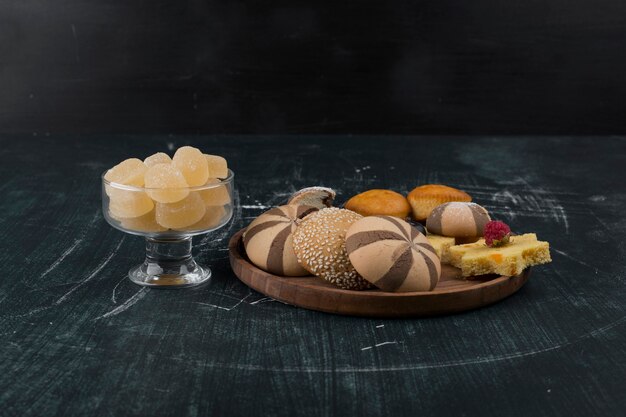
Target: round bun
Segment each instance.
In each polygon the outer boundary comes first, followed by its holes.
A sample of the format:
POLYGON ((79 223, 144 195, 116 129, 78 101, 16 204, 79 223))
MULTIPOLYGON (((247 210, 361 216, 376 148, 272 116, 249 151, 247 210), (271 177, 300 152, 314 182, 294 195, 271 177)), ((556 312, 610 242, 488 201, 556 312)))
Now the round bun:
POLYGON ((383 215, 387 215, 405 219, 411 211, 411 207, 404 196, 391 190, 377 189, 372 189, 354 196, 345 204, 345 208, 358 213, 364 216, 383 215))
POLYGON ((362 218, 359 214, 345 209, 333 208, 326 208, 310 215, 299 224, 294 234, 293 243, 297 259, 304 268, 313 274, 343 289, 359 290, 370 288, 371 284, 360 276, 350 263, 346 252, 345 241, 345 235, 347 230, 353 223, 362 218))
POLYGON ((490 217, 486 209, 479 205, 474 203, 458 202, 451 202, 437 206, 432 212, 428 218, 426 223, 426 227, 429 233, 450 237, 467 238, 471 237, 482 236, 485 225, 490 221, 490 217))
POLYGON ((346 249, 352 264, 361 276, 382 290, 399 292, 418 291, 432 291, 438 283, 441 273, 441 265, 440 260, 425 236, 405 221, 391 216, 371 216, 359 220, 351 225, 346 234, 346 249))
POLYGON ((288 204, 301 205, 308 205, 320 209, 332 206, 336 193, 333 189, 319 186, 312 187, 307 187, 296 192, 289 198, 288 204))
POLYGON ((408 195, 407 199, 412 209, 414 219, 418 221, 425 221, 435 207, 447 202, 457 201, 462 202, 470 202, 472 199, 470 195, 460 190, 440 184, 428 184, 414 188, 408 195))
POLYGON ((247 256, 256 266, 275 275, 288 276, 304 276, 310 274, 298 263, 293 247, 293 233, 301 219, 313 212, 318 210, 314 207, 286 205, 274 208, 260 215, 248 226, 243 236, 243 241, 247 256))

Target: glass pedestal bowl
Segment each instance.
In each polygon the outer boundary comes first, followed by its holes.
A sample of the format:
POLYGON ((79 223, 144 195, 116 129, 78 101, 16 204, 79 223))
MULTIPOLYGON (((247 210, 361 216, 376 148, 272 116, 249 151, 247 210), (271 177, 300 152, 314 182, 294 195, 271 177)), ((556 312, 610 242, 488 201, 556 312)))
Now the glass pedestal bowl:
POLYGON ((201 186, 184 188, 154 189, 124 185, 110 182, 102 177, 102 208, 105 219, 113 227, 127 233, 145 237, 146 243, 146 256, 143 263, 130 269, 128 278, 135 283, 144 286, 163 288, 178 288, 194 286, 204 283, 211 277, 211 271, 208 267, 197 264, 192 255, 192 237, 214 231, 224 226, 231 220, 233 212, 233 199, 234 173, 229 169, 228 177, 222 180, 210 180, 208 184, 201 186))

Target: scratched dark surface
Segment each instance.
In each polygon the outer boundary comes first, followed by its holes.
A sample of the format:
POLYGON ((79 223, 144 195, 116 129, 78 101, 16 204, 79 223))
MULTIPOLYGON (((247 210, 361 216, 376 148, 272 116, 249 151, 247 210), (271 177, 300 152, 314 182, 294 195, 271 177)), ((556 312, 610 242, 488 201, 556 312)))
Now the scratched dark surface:
POLYGON ((468 138, 294 137, 61 137, 1 136, 0 256, 2 268, 0 292, 0 416, 104 416, 309 415, 412 416, 419 415, 492 416, 589 416, 622 415, 626 412, 626 290, 626 233, 625 138, 468 138), (341 203, 354 193, 378 186, 404 192, 421 183, 442 182, 465 189, 495 217, 509 222, 516 231, 533 231, 551 243, 553 263, 536 268, 528 284, 517 294, 493 306, 458 315, 424 319, 385 320, 343 317, 303 310, 272 301, 240 284, 229 269, 226 250, 227 238, 268 207, 283 202, 288 194, 301 187, 320 184, 337 188, 341 203), (232 225, 194 242, 198 260, 213 267, 214 277, 204 288, 176 291, 140 289, 125 278, 128 269, 143 258, 143 239, 119 232, 106 224, 100 213, 99 176, 104 169, 129 156, 141 156, 190 143, 228 158, 236 176, 236 210, 232 225))

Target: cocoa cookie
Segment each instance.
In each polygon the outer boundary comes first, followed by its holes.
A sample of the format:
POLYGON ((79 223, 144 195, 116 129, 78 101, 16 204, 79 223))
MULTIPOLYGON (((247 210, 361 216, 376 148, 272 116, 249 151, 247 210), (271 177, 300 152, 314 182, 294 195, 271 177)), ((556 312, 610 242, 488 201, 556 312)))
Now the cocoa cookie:
POLYGON ((460 238, 478 237, 483 235, 483 230, 485 226, 491 219, 486 209, 479 205, 474 203, 458 202, 451 202, 437 206, 432 212, 428 218, 426 223, 426 227, 429 233, 445 236, 460 238))
POLYGON ((355 222, 348 230, 346 236, 346 249, 352 264, 361 276, 382 290, 399 292, 420 291, 432 291, 438 283, 441 273, 441 263, 435 251, 425 236, 405 221, 391 216, 370 216, 355 222))
POLYGON ((296 192, 289 198, 288 204, 299 205, 306 205, 315 207, 319 209, 328 207, 332 207, 333 202, 336 195, 335 191, 326 187, 316 186, 314 187, 307 187, 296 192))
POLYGON ((317 211, 316 207, 286 205, 271 209, 257 217, 247 228, 243 236, 243 242, 248 257, 257 267, 274 274, 284 276, 304 276, 310 274, 298 262, 293 247, 293 238, 292 234, 300 220, 313 212, 317 211))

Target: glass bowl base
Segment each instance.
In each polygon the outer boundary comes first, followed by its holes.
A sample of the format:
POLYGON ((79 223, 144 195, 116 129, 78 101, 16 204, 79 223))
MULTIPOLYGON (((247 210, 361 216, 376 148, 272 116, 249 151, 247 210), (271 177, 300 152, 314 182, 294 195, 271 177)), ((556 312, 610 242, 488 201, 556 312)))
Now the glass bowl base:
POLYGON ((174 289, 196 286, 207 282, 211 276, 211 270, 207 267, 199 265, 191 255, 191 237, 170 239, 146 238, 146 257, 143 263, 132 268, 128 275, 130 280, 139 285, 155 288, 174 289))
POLYGON ((190 270, 186 267, 180 268, 178 272, 171 270, 171 268, 164 270, 157 264, 149 264, 145 263, 137 266, 131 269, 128 275, 130 280, 136 284, 148 287, 154 287, 168 289, 182 288, 200 285, 208 281, 211 276, 211 270, 207 267, 203 267, 192 261, 196 266, 190 270))

